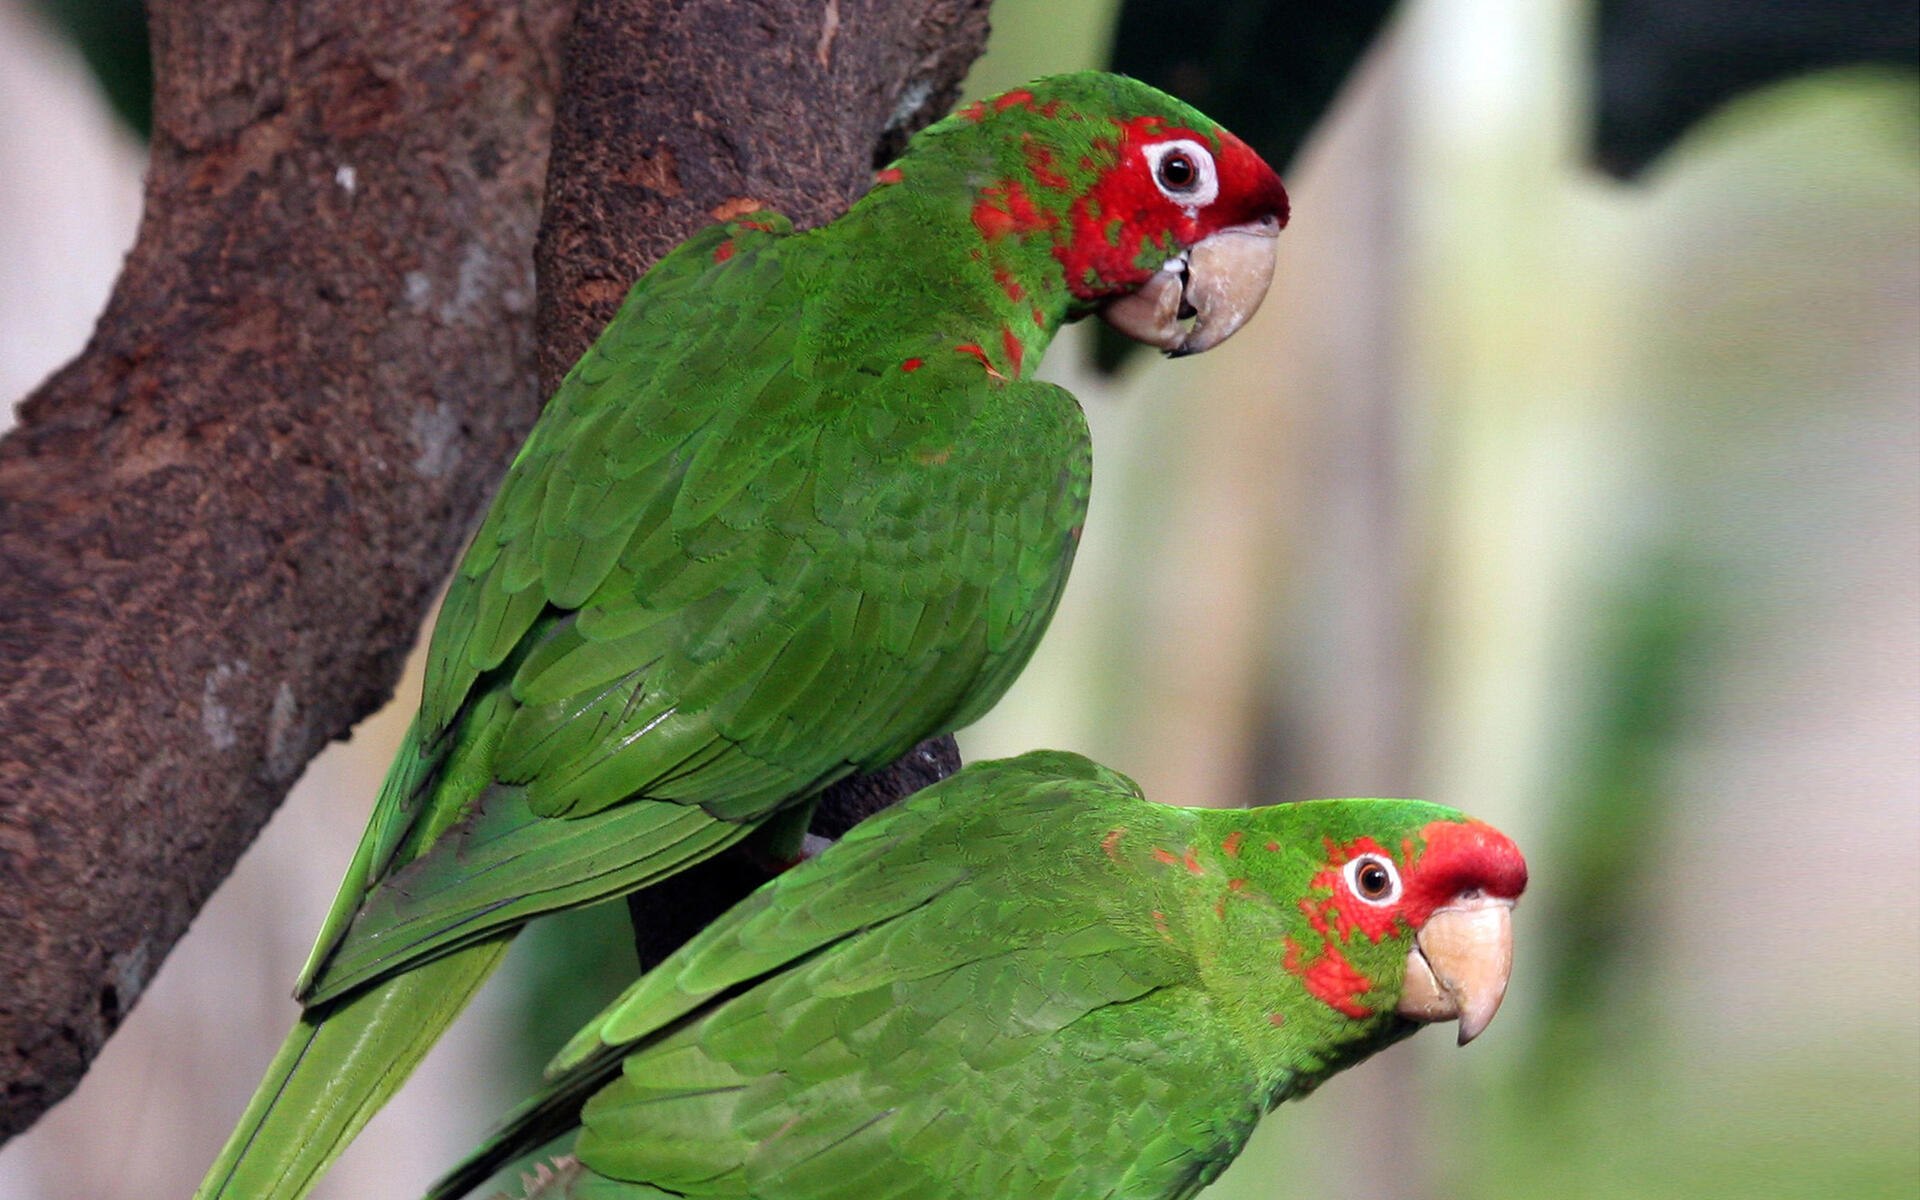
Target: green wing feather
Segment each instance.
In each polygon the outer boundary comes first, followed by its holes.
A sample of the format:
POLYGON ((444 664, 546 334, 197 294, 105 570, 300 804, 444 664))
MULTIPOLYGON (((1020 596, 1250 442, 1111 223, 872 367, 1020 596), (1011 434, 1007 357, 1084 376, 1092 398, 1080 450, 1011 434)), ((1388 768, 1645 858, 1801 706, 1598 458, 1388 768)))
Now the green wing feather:
POLYGON ((333 1086, 323 1078, 344 1049, 287 1056, 236 1133, 202 1196, 294 1195, 411 1069, 496 960, 498 940, 538 914, 630 891, 709 856, 842 775, 888 762, 925 737, 957 727, 993 702, 1031 652, 1059 596, 1085 509, 1089 470, 1086 426, 1072 397, 1048 385, 991 379, 965 354, 908 374, 891 346, 825 356, 822 306, 808 302, 845 269, 831 229, 793 236, 783 218, 760 214, 691 238, 638 284, 614 322, 566 378, 522 450, 458 570, 433 633, 421 706, 297 987, 327 1045, 394 1048, 389 1062, 362 1053, 333 1086), (435 960, 461 964, 462 988, 418 1016, 355 998, 405 989, 403 974, 435 960), (271 1099, 322 1094, 338 1140, 302 1129, 297 1105, 271 1099))
POLYGON ((1087 433, 1076 402, 1051 384, 989 380, 965 354, 912 373, 843 367, 801 378, 794 349, 817 335, 798 290, 819 278, 778 270, 772 252, 803 239, 738 228, 694 240, 663 263, 568 379, 520 456, 457 575, 433 638, 411 774, 396 771, 303 983, 302 998, 320 1001, 548 911, 630 891, 718 851, 768 816, 856 769, 886 763, 926 736, 967 723, 996 700, 1034 648, 1062 589, 1085 508, 1089 473, 1087 433), (486 776, 423 788, 438 746, 483 736, 486 776), (671 339, 663 322, 684 323, 696 299, 723 318, 671 339), (733 258, 711 264, 720 237, 734 238, 733 258), (684 403, 687 388, 709 389, 698 404, 684 403))
POLYGON ((691 1196, 1093 1196, 1083 1163, 1136 1162, 1123 1195, 1179 1196, 1202 1148, 1238 1145, 1260 1110, 1248 1069, 1226 1052, 1197 997, 1194 960, 1158 934, 1141 903, 1138 874, 1104 852, 1103 837, 1115 819, 1178 843, 1193 827, 1189 813, 1147 805, 1127 780, 1074 755, 1043 753, 973 768, 857 828, 844 842, 758 891, 631 988, 560 1054, 552 1086, 433 1194, 450 1197, 582 1117, 577 1154, 598 1175, 691 1196), (1116 1095, 1116 1075, 1151 1092, 1229 1097, 1205 1109, 1226 1114, 1168 1128, 1151 1096, 1116 1095), (953 1160, 985 1144, 997 1151, 978 1162, 953 1160), (1071 1025, 1075 1043, 1064 1051, 1057 1035, 1071 1025), (960 1192, 941 1180, 972 1179, 960 1192))

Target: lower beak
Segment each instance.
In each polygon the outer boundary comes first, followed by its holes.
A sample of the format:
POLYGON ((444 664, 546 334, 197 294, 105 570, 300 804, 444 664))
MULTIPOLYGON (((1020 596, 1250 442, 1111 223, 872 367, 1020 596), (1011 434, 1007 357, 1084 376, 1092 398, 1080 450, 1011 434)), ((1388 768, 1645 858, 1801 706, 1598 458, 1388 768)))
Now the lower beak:
POLYGON ((1270 286, 1277 256, 1278 219, 1271 217, 1217 231, 1170 261, 1136 291, 1107 304, 1101 311, 1102 318, 1127 336, 1162 349, 1175 357, 1206 351, 1231 336, 1256 312, 1270 286))
POLYGON ((1512 901, 1482 897, 1460 902, 1434 912, 1417 935, 1408 956, 1406 977, 1397 1013, 1418 1021, 1431 1022, 1458 1019, 1458 1044, 1465 1045, 1486 1028, 1501 1005, 1510 975, 1512 959, 1512 901))

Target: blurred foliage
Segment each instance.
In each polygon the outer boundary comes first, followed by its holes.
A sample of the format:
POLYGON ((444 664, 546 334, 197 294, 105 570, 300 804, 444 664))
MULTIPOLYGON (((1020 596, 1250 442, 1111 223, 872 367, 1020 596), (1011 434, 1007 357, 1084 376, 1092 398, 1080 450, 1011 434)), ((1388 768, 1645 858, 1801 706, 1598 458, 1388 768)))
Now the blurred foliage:
POLYGON ((1532 918, 1555 935, 1544 947, 1533 1049, 1524 1056, 1519 1085, 1540 1104, 1578 1089, 1608 1047, 1621 994, 1639 983, 1633 970, 1637 922, 1622 917, 1633 896, 1656 894, 1666 860, 1645 850, 1664 843, 1679 820, 1666 778, 1685 737, 1693 685, 1712 672, 1717 630, 1723 627, 1711 571, 1681 551, 1648 553, 1596 610, 1602 625, 1585 656, 1594 666, 1586 685, 1589 711, 1580 724, 1577 752, 1558 775, 1563 790, 1546 798, 1550 842, 1543 853, 1557 876, 1549 911, 1532 918))
POLYGON ((144 139, 151 135, 153 76, 146 15, 143 0, 32 0, 37 8, 73 40, 107 95, 116 114, 144 139))
POLYGON ((1279 170, 1286 171, 1393 8, 1392 0, 1358 0, 1350 3, 1305 5, 1264 0, 1126 0, 1118 15, 1111 55, 1111 67, 1181 97, 1232 130, 1279 170))
MULTIPOLYGON (((1815 3, 1726 4, 1717 0, 1601 0, 1597 7, 1593 155, 1598 164, 1623 179, 1635 176, 1697 123, 1730 99, 1784 77, 1830 67, 1876 62, 1910 70, 1920 64, 1920 7, 1908 0, 1819 0, 1815 3)), ((1392 0, 1361 0, 1340 4, 1298 4, 1283 0, 1122 0, 1110 57, 1111 67, 1182 97, 1243 138, 1284 174, 1391 13, 1392 0)), ((1103 372, 1114 373, 1137 352, 1137 344, 1102 326, 1094 340, 1094 361, 1103 372)))
POLYGON ((524 999, 516 1008, 518 1035, 510 1041, 501 1072, 512 1080, 506 1092, 517 1096, 532 1090, 552 1055, 629 984, 640 973, 625 901, 615 900, 579 909, 562 911, 528 926, 515 941, 513 983, 524 999))
POLYGON ((1911 70, 1920 64, 1920 9, 1910 0, 1818 0, 1814 3, 1727 4, 1720 0, 1599 0, 1595 48, 1597 93, 1593 150, 1598 163, 1622 178, 1634 177, 1696 123, 1731 98, 1782 78, 1826 67, 1878 62, 1911 70))
MULTIPOLYGON (((1880 1071, 1857 1071, 1845 1065, 1844 1046, 1810 1047, 1804 1057, 1714 1062, 1681 1044, 1655 1036, 1621 1044, 1604 1070, 1592 1062, 1551 1105, 1514 1079, 1503 1089, 1462 1100, 1474 1110, 1468 1133, 1479 1153, 1452 1157, 1452 1178, 1442 1182, 1440 1194, 1478 1200, 1700 1200, 1911 1200, 1916 1184, 1915 1148, 1896 1114, 1914 1107, 1912 1087, 1880 1071), (1845 1097, 1845 1111, 1835 1109, 1833 1097, 1845 1097)), ((1658 1030, 1658 1012, 1641 1011, 1644 1028, 1658 1030)))

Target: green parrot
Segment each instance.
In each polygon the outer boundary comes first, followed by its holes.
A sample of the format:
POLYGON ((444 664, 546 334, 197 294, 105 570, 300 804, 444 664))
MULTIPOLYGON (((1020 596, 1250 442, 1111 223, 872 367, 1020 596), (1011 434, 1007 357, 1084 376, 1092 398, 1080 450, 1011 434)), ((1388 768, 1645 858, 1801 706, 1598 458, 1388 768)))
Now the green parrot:
POLYGON ((1457 1019, 1462 1044, 1482 1031, 1502 1001, 1511 961, 1511 911, 1527 880, 1524 859, 1506 836, 1443 806, 1400 800, 1330 800, 1231 811, 1150 804, 1129 779, 1077 755, 1043 751, 971 767, 863 823, 822 854, 767 883, 632 986, 559 1053, 547 1089, 432 1191, 433 1200, 461 1196, 506 1162, 555 1138, 574 1135, 572 1155, 535 1195, 599 1200, 729 1197, 756 1200, 1166 1200, 1194 1195, 1236 1157, 1262 1113, 1432 1021, 1457 1019))
POLYGON ((527 919, 653 884, 755 833, 795 840, 820 789, 853 772, 881 767, 924 739, 968 725, 995 702, 1028 659, 1060 596, 1084 519, 1090 475, 1088 429, 1072 395, 1030 375, 1061 323, 1094 314, 1173 355, 1206 350, 1238 330, 1265 295, 1288 205, 1280 179, 1244 144, 1181 102, 1124 77, 1090 73, 1050 78, 966 108, 922 132, 843 218, 803 233, 773 211, 748 212, 690 238, 644 276, 544 409, 459 566, 431 637, 423 699, 297 986, 305 1010, 196 1195, 201 1200, 285 1200, 302 1195, 468 1002, 527 919))

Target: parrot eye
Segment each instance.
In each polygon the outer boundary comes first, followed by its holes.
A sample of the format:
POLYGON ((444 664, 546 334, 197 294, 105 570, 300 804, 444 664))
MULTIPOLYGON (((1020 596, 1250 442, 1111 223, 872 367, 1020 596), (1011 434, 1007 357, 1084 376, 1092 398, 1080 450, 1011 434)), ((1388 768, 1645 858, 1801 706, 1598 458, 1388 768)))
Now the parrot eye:
POLYGON ((1213 158, 1204 146, 1190 139, 1179 139, 1146 147, 1145 151, 1157 187, 1169 199, 1191 212, 1212 202, 1218 195, 1218 182, 1213 158))
POLYGON ((1391 904, 1400 897, 1401 887, 1399 876, 1391 861, 1376 855, 1364 855, 1346 864, 1344 871, 1346 881, 1351 891, 1364 902, 1377 905, 1391 904))

